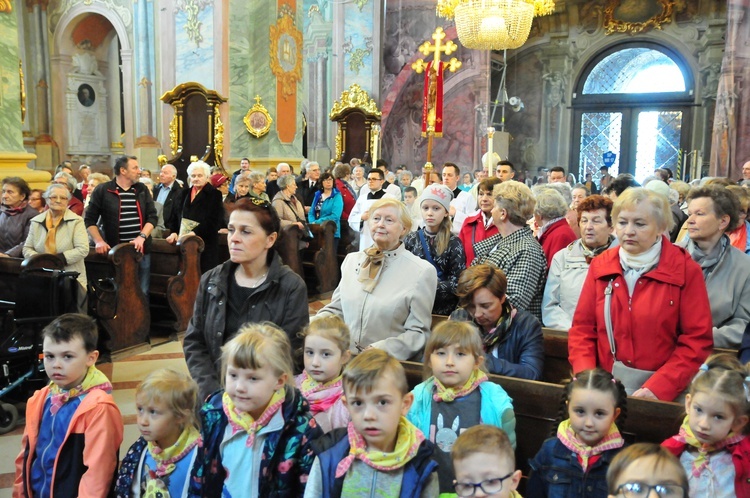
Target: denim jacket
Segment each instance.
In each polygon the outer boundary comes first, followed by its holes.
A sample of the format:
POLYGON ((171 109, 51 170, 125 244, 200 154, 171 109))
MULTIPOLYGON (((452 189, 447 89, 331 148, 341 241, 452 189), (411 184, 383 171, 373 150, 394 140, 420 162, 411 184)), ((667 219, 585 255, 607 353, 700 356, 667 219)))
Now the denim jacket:
POLYGON ((577 454, 566 448, 558 438, 554 437, 546 440, 534 458, 529 461, 531 470, 525 494, 525 498, 607 498, 608 494, 607 490, 606 475, 610 462, 621 449, 609 450, 601 454, 599 459, 594 462, 585 474, 578 460, 577 454))

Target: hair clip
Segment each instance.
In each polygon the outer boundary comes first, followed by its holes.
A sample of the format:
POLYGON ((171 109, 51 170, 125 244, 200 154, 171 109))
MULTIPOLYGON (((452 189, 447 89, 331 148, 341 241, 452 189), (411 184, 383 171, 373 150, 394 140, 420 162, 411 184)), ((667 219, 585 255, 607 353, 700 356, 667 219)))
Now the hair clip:
POLYGON ((746 400, 749 404, 750 402, 750 389, 748 386, 748 382, 750 382, 750 376, 744 378, 743 386, 745 394, 746 400))
POLYGON ((573 376, 572 379, 573 383, 574 382, 578 380, 577 376, 573 376))
POLYGON ((709 370, 709 366, 708 365, 704 363, 699 368, 700 371, 707 372, 709 370))
POLYGON ((617 379, 613 377, 612 378, 611 380, 613 384, 616 384, 617 383, 617 379))

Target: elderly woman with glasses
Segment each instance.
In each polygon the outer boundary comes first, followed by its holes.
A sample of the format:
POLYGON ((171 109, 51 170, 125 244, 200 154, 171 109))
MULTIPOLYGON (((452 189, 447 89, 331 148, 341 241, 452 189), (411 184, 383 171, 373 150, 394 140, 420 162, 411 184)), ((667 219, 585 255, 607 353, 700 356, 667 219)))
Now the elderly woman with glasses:
POLYGON ((411 226, 411 216, 402 202, 391 198, 383 198, 373 202, 367 222, 372 233, 373 246, 347 256, 341 267, 342 279, 333 293, 331 303, 320 310, 316 316, 337 315, 349 326, 351 333, 350 349, 354 354, 368 347, 381 348, 400 360, 420 359, 431 324, 431 314, 437 287, 437 272, 431 264, 412 254, 405 248, 403 241, 411 226))
POLYGON ((201 280, 195 302, 194 311, 184 339, 185 358, 192 378, 198 382, 201 400, 221 387, 221 348, 245 323, 271 321, 288 334, 294 351, 302 345, 298 335, 308 324, 309 317, 306 285, 301 277, 284 265, 273 247, 279 235, 280 223, 277 213, 267 202, 243 197, 233 205, 228 224, 228 241, 230 260, 204 274, 201 280))
POLYGON ((87 279, 84 259, 89 253, 89 241, 83 218, 68 209, 68 204, 72 194, 66 185, 54 183, 49 186, 43 196, 47 203, 48 210, 31 219, 28 236, 23 247, 23 254, 26 259, 37 254, 54 254, 62 260, 65 266, 65 270, 74 271, 80 273, 77 279, 81 287, 78 302, 80 311, 85 312, 84 306, 87 286, 87 279))
POLYGON ((205 247, 201 257, 201 272, 203 273, 215 267, 219 263, 218 250, 218 241, 219 233, 224 217, 224 210, 221 192, 212 186, 209 180, 210 176, 210 168, 208 164, 202 161, 195 161, 187 169, 190 187, 182 193, 182 202, 177 205, 171 220, 167 222, 167 227, 173 232, 166 240, 174 245, 179 237, 190 235, 197 235, 203 239, 205 247))

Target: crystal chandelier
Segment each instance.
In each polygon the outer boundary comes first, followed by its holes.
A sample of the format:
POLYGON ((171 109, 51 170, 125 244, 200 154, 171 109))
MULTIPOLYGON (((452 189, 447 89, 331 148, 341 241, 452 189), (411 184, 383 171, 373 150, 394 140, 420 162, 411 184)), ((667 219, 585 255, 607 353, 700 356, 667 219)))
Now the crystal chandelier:
POLYGON ((534 17, 539 17, 548 15, 553 13, 555 9, 555 5, 554 0, 534 0, 534 17))
POLYGON ((534 0, 440 0, 438 4, 438 15, 449 18, 454 18, 459 39, 464 46, 471 49, 490 50, 514 49, 523 45, 527 39, 530 31, 535 9, 534 0))

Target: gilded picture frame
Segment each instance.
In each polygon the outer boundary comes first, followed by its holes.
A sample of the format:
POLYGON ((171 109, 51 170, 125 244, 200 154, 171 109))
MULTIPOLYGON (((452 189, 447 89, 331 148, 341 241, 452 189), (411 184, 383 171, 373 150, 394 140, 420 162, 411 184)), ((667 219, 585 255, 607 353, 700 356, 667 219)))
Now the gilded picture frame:
POLYGON ((671 22, 674 6, 674 0, 607 0, 604 12, 604 27, 607 34, 620 33, 636 34, 653 29, 661 29, 662 25, 671 22))
POLYGON ((244 123, 249 133, 255 137, 259 138, 265 135, 270 131, 273 120, 267 109, 260 103, 261 99, 260 95, 256 95, 255 99, 256 103, 253 106, 247 113, 243 120, 244 123))

